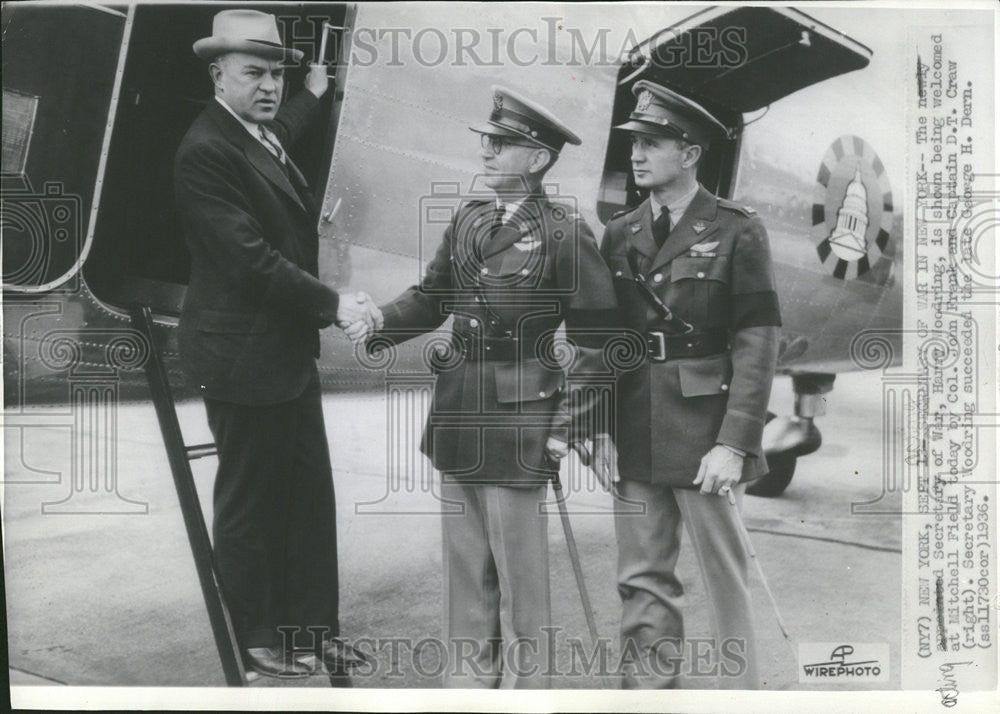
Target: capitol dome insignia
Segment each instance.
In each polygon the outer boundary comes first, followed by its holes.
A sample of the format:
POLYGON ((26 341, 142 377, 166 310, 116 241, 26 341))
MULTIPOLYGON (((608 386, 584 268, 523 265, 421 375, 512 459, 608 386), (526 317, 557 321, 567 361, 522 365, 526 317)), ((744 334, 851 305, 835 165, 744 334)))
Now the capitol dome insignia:
POLYGON ((881 268, 875 274, 886 276, 891 265, 890 240, 894 216, 891 190, 884 166, 872 147, 859 137, 848 135, 837 139, 827 150, 817 176, 813 205, 813 235, 817 242, 817 252, 821 262, 831 270, 833 277, 843 280, 865 276, 877 265, 881 268))

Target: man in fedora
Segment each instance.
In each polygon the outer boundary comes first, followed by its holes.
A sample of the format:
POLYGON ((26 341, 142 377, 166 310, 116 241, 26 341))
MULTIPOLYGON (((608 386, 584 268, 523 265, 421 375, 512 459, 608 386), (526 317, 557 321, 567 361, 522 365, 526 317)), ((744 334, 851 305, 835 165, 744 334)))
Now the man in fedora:
POLYGON ((402 341, 435 329, 453 314, 451 351, 431 366, 438 374, 421 449, 442 474, 443 524, 444 626, 449 655, 445 686, 519 688, 548 686, 553 664, 547 537, 547 486, 573 438, 583 438, 591 402, 578 380, 568 379, 553 353, 563 352, 552 337, 563 323, 576 352, 570 371, 572 377, 603 371, 601 328, 613 317, 614 297, 609 274, 590 229, 571 207, 546 195, 541 182, 565 145, 582 143, 566 125, 538 103, 507 88, 495 86, 490 119, 470 128, 480 136, 482 200, 472 198, 459 205, 421 282, 381 308, 385 327, 369 342, 369 348, 402 341))
POLYGON ((665 87, 643 79, 632 87, 638 102, 627 123, 614 128, 632 133, 631 161, 636 186, 650 193, 638 207, 620 213, 607 224, 601 252, 612 271, 622 325, 644 335, 648 350, 644 364, 620 376, 616 407, 616 455, 607 440, 599 440, 596 461, 610 464, 620 497, 644 505, 643 514, 622 508, 614 517, 619 547, 618 583, 623 609, 621 629, 625 687, 675 687, 686 655, 689 675, 718 674, 722 687, 759 688, 747 573, 748 560, 740 536, 737 507, 747 482, 768 471, 760 443, 776 361, 780 318, 766 229, 752 209, 715 196, 697 183, 698 165, 711 143, 724 137, 728 131, 707 109, 665 87), (714 667, 701 668, 701 654, 685 648, 680 602, 683 587, 675 573, 683 521, 702 570, 716 642, 714 667))
POLYGON ((267 676, 307 676, 310 672, 285 651, 281 629, 300 627, 298 646, 309 646, 312 635, 306 628, 326 631, 322 660, 333 675, 360 661, 354 651, 338 639, 338 571, 334 493, 315 360, 319 352, 319 328, 366 319, 369 310, 351 296, 342 296, 318 279, 317 206, 305 180, 285 150, 304 130, 328 84, 324 65, 311 65, 304 90, 282 106, 283 62, 302 59, 302 51, 283 48, 274 16, 251 10, 224 10, 215 15, 212 35, 194 42, 195 55, 207 62, 216 95, 186 133, 176 155, 174 173, 177 206, 192 261, 190 279, 180 317, 178 341, 183 366, 202 394, 220 459, 214 487, 213 542, 222 585, 247 666, 267 676))

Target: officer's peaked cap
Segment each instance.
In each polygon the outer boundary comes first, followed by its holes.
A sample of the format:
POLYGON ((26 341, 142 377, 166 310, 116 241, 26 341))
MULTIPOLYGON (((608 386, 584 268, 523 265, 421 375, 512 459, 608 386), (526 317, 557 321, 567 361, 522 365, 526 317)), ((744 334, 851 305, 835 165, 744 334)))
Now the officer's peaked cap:
POLYGON ((581 145, 581 139, 550 111, 536 102, 503 86, 495 85, 492 87, 493 99, 493 111, 487 121, 468 127, 473 131, 483 134, 488 134, 521 139, 558 153, 567 142, 574 145, 581 145))
POLYGON ((729 130, 704 107, 666 87, 647 80, 640 80, 633 85, 632 92, 636 97, 637 103, 627 122, 613 128, 647 134, 675 137, 706 147, 714 140, 729 135, 729 130))

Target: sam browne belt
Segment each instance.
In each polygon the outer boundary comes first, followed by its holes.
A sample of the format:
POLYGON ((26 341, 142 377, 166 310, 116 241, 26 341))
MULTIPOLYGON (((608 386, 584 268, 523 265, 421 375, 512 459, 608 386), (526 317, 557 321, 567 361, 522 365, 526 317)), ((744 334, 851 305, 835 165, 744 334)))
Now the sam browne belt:
POLYGON ((648 352, 647 357, 654 362, 664 362, 668 360, 690 357, 701 357, 724 353, 728 348, 728 337, 727 330, 721 329, 713 329, 700 332, 693 332, 685 334, 668 334, 661 331, 650 331, 646 333, 646 340, 648 352))

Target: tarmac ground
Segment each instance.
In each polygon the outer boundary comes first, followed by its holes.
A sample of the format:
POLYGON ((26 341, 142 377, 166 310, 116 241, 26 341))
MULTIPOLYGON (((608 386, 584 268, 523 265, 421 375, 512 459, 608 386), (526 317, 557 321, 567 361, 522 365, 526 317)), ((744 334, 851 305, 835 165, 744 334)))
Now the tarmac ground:
MULTIPOLYGON (((116 447, 104 455, 115 463, 116 492, 72 490, 68 476, 74 444, 63 421, 48 427, 43 409, 31 427, 5 429, 4 549, 11 684, 220 686, 224 681, 195 572, 163 444, 151 403, 118 406, 116 447), (70 492, 75 513, 58 513, 42 505, 65 500, 70 492), (113 513, 108 498, 128 502, 119 509, 140 513, 113 513)), ((879 374, 857 373, 838 376, 824 416, 817 420, 825 441, 819 452, 801 459, 789 489, 779 498, 746 497, 743 511, 756 551, 794 642, 861 642, 889 644, 889 682, 851 686, 892 689, 900 687, 901 527, 899 515, 852 515, 851 504, 878 500, 883 488, 879 374)), ((440 637, 442 609, 440 515, 432 478, 399 487, 387 479, 387 401, 383 393, 325 396, 324 403, 338 505, 342 636, 352 642, 364 639, 377 664, 353 682, 354 687, 433 688, 441 685, 431 640, 440 637)), ((600 636, 615 661, 620 607, 615 584, 616 549, 610 501, 572 456, 563 473, 572 523, 600 636)), ((555 688, 599 688, 608 680, 574 671, 575 641, 586 647, 590 642, 557 511, 553 505, 549 519, 553 624, 558 627, 555 688)), ((782 637, 757 572, 751 578, 765 690, 832 688, 800 683, 794 654, 782 637)), ((688 638, 710 637, 705 593, 695 560, 685 541, 678 568, 686 593, 685 624, 688 638)), ((177 407, 188 444, 211 440, 201 402, 185 402, 177 407)), ((205 513, 210 513, 214 458, 192 462, 205 513)), ((771 409, 788 415, 792 404, 790 379, 776 380, 771 409)), ((329 686, 324 676, 289 682, 257 678, 253 686, 329 686)), ((412 442, 393 438, 413 467, 427 469, 412 442)), ((710 680, 687 679, 685 687, 713 686, 710 680)))

